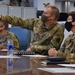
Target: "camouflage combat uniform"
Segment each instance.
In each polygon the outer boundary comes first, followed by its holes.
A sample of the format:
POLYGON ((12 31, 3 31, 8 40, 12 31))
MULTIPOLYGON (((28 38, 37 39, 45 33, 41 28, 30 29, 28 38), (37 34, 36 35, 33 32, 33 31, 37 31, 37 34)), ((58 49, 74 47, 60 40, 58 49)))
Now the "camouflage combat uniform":
POLYGON ((57 23, 53 23, 55 24, 50 26, 45 26, 41 20, 42 19, 33 18, 31 19, 19 18, 15 16, 2 16, 2 20, 5 20, 9 23, 15 26, 20 26, 20 27, 28 29, 33 31, 34 32, 34 36, 30 44, 30 46, 33 51, 41 54, 43 52, 47 51, 51 48, 55 48, 58 49, 63 39, 64 35, 64 33, 62 32, 64 32, 62 27, 56 22, 57 23))
POLYGON ((72 35, 69 35, 67 39, 65 39, 64 43, 58 52, 58 56, 59 55, 63 56, 66 55, 66 53, 75 53, 75 35, 74 34, 70 34, 72 35))
POLYGON ((6 34, 5 35, 1 35, 0 33, 0 49, 6 49, 7 47, 7 39, 11 37, 12 37, 14 45, 14 49, 19 49, 19 43, 18 38, 15 36, 16 35, 10 32, 6 31, 6 34))

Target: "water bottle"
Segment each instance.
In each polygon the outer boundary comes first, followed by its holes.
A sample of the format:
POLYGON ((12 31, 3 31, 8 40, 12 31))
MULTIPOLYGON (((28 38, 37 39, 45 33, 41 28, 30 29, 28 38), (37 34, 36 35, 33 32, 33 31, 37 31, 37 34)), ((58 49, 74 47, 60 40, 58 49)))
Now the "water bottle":
MULTIPOLYGON (((7 41, 7 46, 8 52, 7 50, 7 55, 11 57, 12 55, 13 57, 13 53, 14 47, 12 38, 9 38, 7 41)), ((7 58, 7 72, 11 72, 13 69, 13 58, 7 58)))
POLYGON ((7 73, 12 72, 13 68, 13 58, 7 58, 7 73))
POLYGON ((12 38, 10 37, 7 42, 7 48, 8 50, 7 55, 9 55, 13 56, 14 45, 13 42, 12 38))

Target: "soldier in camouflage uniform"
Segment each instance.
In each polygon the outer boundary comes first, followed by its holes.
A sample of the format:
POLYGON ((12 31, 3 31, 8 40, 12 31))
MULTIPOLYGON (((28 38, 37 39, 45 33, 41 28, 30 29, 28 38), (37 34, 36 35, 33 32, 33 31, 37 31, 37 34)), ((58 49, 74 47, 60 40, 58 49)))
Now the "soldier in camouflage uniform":
POLYGON ((48 53, 48 51, 50 48, 54 48, 55 47, 57 49, 59 49, 60 46, 64 36, 64 32, 63 34, 64 31, 62 27, 57 23, 57 18, 58 20, 60 13, 59 15, 59 11, 57 7, 53 6, 47 6, 43 13, 41 17, 41 19, 36 18, 28 19, 23 18, 19 18, 15 16, 1 16, 1 19, 4 20, 5 20, 9 23, 15 26, 20 26, 20 27, 28 29, 34 32, 34 36, 30 44, 30 47, 26 50, 33 51, 36 53, 43 54, 46 52, 48 53))
POLYGON ((2 20, 0 20, 0 49, 7 49, 7 39, 11 37, 12 37, 14 43, 14 47, 15 49, 19 49, 19 43, 18 38, 14 35, 16 34, 10 33, 12 32, 7 31, 8 23, 6 21, 2 20))
MULTIPOLYGON (((8 26, 8 23, 6 21, 2 20, 0 20, 0 50, 7 51, 7 41, 9 37, 10 39, 10 36, 13 40, 14 46, 14 50, 18 50, 19 48, 19 41, 15 34, 12 33, 7 30, 8 26)), ((6 69, 6 59, 0 59, 0 65, 1 71, 5 71, 6 69)), ((4 52, 0 52, 0 55, 6 55, 8 53, 4 52)), ((15 62, 15 58, 13 61, 15 62)))
POLYGON ((73 12, 70 12, 68 16, 67 21, 65 24, 65 29, 66 27, 67 31, 72 31, 73 33, 74 34, 70 34, 66 40, 65 39, 64 43, 60 49, 60 50, 57 51, 55 48, 51 48, 48 52, 49 56, 58 56, 56 55, 61 56, 66 56, 66 58, 70 58, 68 57, 72 58, 71 57, 75 59, 75 16, 75 11, 71 11, 73 12), (74 54, 74 55, 72 55, 70 54, 74 54), (71 55, 71 56, 70 57, 70 55, 71 55))

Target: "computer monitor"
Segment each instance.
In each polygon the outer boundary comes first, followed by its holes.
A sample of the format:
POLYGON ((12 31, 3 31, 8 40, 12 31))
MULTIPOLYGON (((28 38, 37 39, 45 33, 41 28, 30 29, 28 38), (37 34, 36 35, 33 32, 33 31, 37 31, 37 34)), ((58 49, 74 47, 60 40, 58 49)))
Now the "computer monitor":
POLYGON ((60 13, 60 15, 58 21, 66 21, 68 16, 68 14, 66 13, 60 13))

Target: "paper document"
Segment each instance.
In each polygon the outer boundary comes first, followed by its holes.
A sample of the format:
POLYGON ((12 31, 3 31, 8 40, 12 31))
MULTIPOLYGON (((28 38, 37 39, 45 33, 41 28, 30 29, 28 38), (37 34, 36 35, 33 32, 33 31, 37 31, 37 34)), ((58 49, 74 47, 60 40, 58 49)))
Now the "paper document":
POLYGON ((10 56, 12 55, 6 56, 0 55, 0 58, 21 58, 17 56, 10 56))
POLYGON ((75 64, 59 64, 57 65, 68 67, 75 67, 75 64))
POLYGON ((75 69, 67 68, 37 68, 40 70, 46 71, 52 73, 75 73, 75 69))
POLYGON ((40 55, 23 55, 21 56, 33 57, 46 57, 48 56, 40 55))

